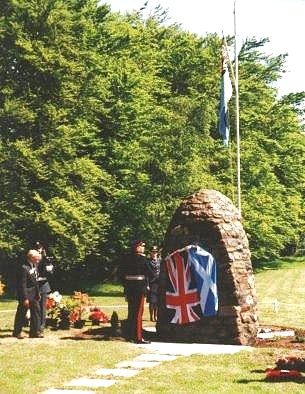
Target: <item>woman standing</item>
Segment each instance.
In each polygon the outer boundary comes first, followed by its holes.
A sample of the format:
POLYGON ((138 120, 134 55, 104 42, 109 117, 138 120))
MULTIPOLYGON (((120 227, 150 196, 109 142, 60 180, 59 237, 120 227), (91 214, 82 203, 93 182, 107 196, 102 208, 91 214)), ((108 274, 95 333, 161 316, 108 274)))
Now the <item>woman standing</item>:
POLYGON ((158 295, 159 284, 160 266, 160 259, 158 256, 158 250, 157 246, 153 246, 150 252, 150 258, 148 262, 149 280, 149 290, 147 298, 149 305, 150 320, 156 322, 157 320, 158 295))

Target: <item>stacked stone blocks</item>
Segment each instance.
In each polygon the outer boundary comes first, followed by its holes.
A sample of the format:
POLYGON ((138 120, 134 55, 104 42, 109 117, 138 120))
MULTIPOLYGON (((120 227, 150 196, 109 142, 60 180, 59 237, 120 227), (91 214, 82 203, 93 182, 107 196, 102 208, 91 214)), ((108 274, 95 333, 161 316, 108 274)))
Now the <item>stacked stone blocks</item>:
POLYGON ((161 297, 160 314, 157 329, 159 336, 165 340, 180 342, 191 342, 252 345, 255 341, 258 329, 258 321, 256 311, 257 297, 255 291, 255 286, 248 241, 247 237, 242 225, 239 212, 229 199, 218 191, 203 189, 184 199, 176 211, 166 233, 164 245, 164 256, 174 251, 190 244, 199 243, 209 252, 213 255, 217 263, 219 310, 216 317, 203 317, 200 321, 184 325, 172 324, 167 322, 165 318, 165 300, 166 274, 163 265, 161 277, 161 297))

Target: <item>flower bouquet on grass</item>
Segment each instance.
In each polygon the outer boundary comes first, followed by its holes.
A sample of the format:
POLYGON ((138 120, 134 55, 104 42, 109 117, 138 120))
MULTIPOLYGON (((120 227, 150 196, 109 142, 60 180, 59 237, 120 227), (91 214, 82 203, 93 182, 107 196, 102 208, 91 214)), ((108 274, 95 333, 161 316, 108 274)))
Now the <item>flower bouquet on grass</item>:
POLYGON ((101 323, 106 323, 110 322, 108 316, 100 309, 101 308, 96 306, 96 307, 91 308, 90 311, 89 320, 93 321, 92 322, 92 325, 98 325, 101 323))
POLYGON ((109 322, 108 318, 98 307, 94 307, 93 300, 88 295, 88 294, 75 291, 73 295, 63 298, 57 291, 50 294, 47 300, 47 324, 62 329, 69 329, 72 323, 75 328, 83 328, 88 317, 92 320, 91 316, 99 322, 109 322), (96 314, 91 315, 95 309, 96 314))
POLYGON ((301 372, 305 372, 305 359, 304 357, 290 356, 286 356, 277 359, 276 364, 277 368, 281 369, 290 370, 295 370, 301 372))
POLYGON ((276 380, 274 381, 281 380, 286 380, 303 379, 302 375, 299 371, 295 370, 291 370, 274 368, 267 368, 265 372, 266 372, 266 379, 271 380, 276 380))
POLYGON ((87 293, 84 293, 75 291, 73 296, 71 296, 71 299, 74 304, 74 308, 71 312, 70 317, 71 322, 73 323, 75 328, 82 328, 85 324, 87 316, 88 318, 90 308, 93 304, 93 300, 89 297, 87 293))
POLYGON ((55 328, 64 329, 69 329, 71 324, 71 315, 76 305, 75 301, 71 297, 65 298, 57 291, 52 293, 48 296, 47 303, 47 322, 46 320, 47 325, 51 326, 55 328))
POLYGON ((62 295, 57 291, 54 292, 49 294, 49 295, 46 302, 47 316, 46 321, 46 325, 51 327, 56 328, 60 317, 60 313, 62 306, 62 295))
POLYGON ((59 322, 59 328, 62 329, 70 329, 71 323, 73 323, 73 313, 76 306, 75 302, 70 297, 66 299, 65 299, 63 303, 60 305, 59 322))
POLYGON ((265 372, 266 372, 266 379, 271 380, 300 380, 304 381, 304 376, 300 373, 305 371, 305 358, 294 356, 284 356, 276 360, 276 368, 267 368, 265 372))

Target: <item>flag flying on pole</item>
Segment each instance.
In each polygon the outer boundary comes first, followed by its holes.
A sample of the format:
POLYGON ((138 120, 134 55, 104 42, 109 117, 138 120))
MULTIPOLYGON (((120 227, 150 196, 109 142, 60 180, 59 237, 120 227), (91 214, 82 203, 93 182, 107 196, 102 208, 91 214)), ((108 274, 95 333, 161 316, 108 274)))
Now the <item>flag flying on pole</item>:
POLYGON ((166 296, 166 307, 168 311, 168 318, 171 323, 182 324, 193 322, 200 319, 203 316, 216 316, 218 309, 218 302, 216 278, 216 263, 212 255, 197 245, 190 245, 169 255, 165 260, 165 265, 168 276, 166 296))
POLYGON ((227 52, 223 44, 222 63, 221 89, 220 101, 219 122, 219 133, 223 140, 224 145, 228 147, 229 139, 229 129, 228 108, 228 103, 232 95, 232 86, 229 74, 227 62, 228 58, 227 52))

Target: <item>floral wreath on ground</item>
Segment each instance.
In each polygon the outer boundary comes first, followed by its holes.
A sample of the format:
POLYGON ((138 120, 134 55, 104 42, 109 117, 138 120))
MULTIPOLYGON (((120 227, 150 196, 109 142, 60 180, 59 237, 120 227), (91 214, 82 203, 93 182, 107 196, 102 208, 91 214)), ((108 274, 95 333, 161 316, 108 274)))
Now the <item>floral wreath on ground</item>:
POLYGON ((108 317, 100 308, 101 307, 94 306, 96 307, 90 308, 90 311, 89 320, 91 320, 93 325, 95 324, 98 325, 101 323, 107 323, 109 322, 109 318, 108 317))
POLYGON ((305 372, 305 358, 296 356, 285 356, 277 359, 275 368, 267 368, 265 372, 267 380, 281 380, 285 379, 290 380, 300 379, 305 380, 301 372, 305 372))
POLYGON ((62 328, 69 328, 73 323, 76 328, 82 328, 84 325, 87 319, 91 320, 93 324, 108 323, 109 319, 99 306, 94 305, 94 300, 85 293, 75 291, 74 294, 68 297, 64 297, 57 291, 49 294, 47 301, 47 323, 53 327, 62 328))

